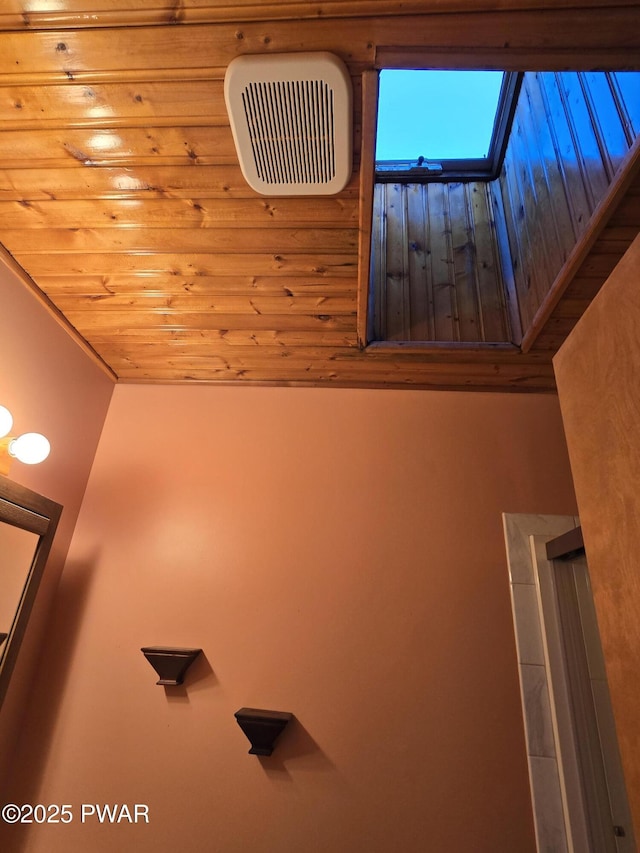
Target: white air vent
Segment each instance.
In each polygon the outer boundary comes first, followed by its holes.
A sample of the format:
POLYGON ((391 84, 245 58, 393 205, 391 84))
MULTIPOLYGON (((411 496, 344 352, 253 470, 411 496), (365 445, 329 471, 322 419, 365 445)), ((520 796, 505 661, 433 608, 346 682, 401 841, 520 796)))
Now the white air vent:
POLYGON ((227 68, 224 90, 233 135, 243 175, 252 188, 264 195, 324 195, 340 192, 350 179, 352 164, 352 106, 351 80, 347 69, 339 58, 327 52, 271 55, 242 55, 233 60, 227 68))

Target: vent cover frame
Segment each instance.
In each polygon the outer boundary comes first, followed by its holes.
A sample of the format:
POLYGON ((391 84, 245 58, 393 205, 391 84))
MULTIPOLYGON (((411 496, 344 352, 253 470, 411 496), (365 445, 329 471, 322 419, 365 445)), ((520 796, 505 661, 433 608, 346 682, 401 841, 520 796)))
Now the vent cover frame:
POLYGON ((235 58, 228 66, 224 83, 224 95, 240 166, 245 179, 254 190, 267 196, 330 195, 340 192, 350 180, 352 169, 352 87, 349 72, 340 58, 328 52, 244 55, 235 58))

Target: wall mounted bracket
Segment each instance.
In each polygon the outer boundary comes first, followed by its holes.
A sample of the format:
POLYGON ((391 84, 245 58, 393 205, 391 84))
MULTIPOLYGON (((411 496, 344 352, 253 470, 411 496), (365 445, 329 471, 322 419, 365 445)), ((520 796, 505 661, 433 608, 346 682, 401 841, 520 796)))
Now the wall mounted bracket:
POLYGON ((173 686, 182 684, 186 671, 203 649, 197 648, 179 648, 159 646, 153 647, 144 647, 140 649, 160 677, 158 685, 173 686))
POLYGON ((250 754, 262 756, 268 756, 272 754, 276 740, 293 717, 292 713, 249 708, 240 708, 234 715, 239 725, 251 744, 250 754))

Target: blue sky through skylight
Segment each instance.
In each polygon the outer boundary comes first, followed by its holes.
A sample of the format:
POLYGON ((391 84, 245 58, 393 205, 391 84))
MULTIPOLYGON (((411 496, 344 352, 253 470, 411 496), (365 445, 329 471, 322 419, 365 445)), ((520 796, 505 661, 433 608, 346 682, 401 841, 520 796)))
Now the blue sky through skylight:
POLYGON ((420 155, 431 160, 481 158, 488 155, 503 75, 502 71, 434 71, 385 69, 380 74, 376 160, 416 160, 420 155))

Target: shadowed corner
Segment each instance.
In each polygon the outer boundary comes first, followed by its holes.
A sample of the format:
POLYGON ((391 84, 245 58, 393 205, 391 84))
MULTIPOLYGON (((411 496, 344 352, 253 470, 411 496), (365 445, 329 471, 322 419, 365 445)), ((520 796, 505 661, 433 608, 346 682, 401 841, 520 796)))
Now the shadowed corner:
MULTIPOLYGON (((37 802, 37 786, 43 774, 67 681, 80 627, 98 559, 97 551, 91 558, 76 562, 68 561, 60 577, 43 635, 47 636, 47 642, 42 644, 42 656, 34 674, 27 713, 32 719, 23 729, 29 732, 29 742, 22 741, 20 752, 24 763, 28 764, 28 772, 20 774, 17 791, 11 793, 10 799, 24 803, 37 802), (47 696, 46 701, 40 701, 41 696, 47 696)), ((23 824, 11 825, 1 824, 0 846, 15 853, 28 849, 28 835, 23 824)))
POLYGON ((206 656, 202 650, 187 671, 182 684, 176 685, 163 685, 167 703, 186 704, 190 703, 189 693, 195 692, 218 686, 218 680, 206 656))
POLYGON ((294 715, 285 730, 276 742, 274 751, 271 756, 258 756, 259 761, 266 775, 277 781, 293 782, 292 770, 318 773, 337 772, 337 768, 324 752, 308 731, 294 715))

